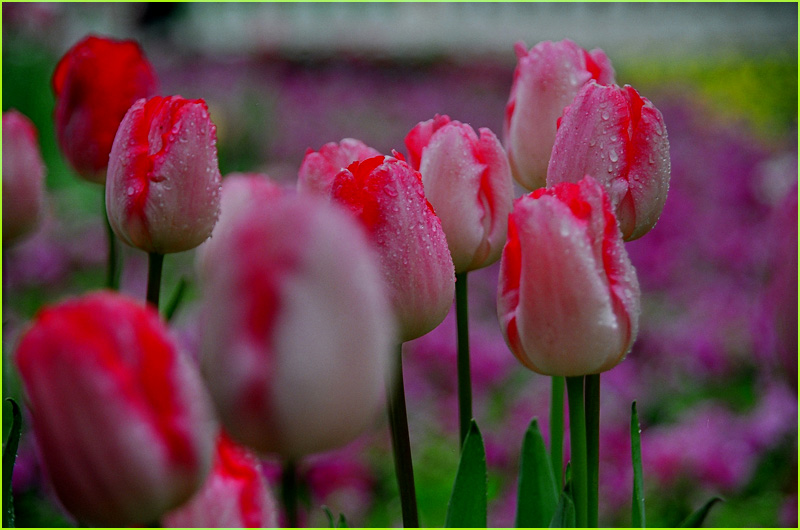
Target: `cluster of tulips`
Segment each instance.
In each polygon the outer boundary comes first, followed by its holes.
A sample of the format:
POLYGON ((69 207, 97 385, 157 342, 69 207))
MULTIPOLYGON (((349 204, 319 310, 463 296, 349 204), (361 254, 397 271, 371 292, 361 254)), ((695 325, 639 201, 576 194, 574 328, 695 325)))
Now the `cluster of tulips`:
MULTIPOLYGON (((405 139, 406 153, 384 154, 352 137, 308 151, 299 168, 296 190, 279 185, 262 173, 219 175, 215 128, 205 101, 158 95, 157 75, 135 42, 89 36, 69 50, 54 70, 55 128, 61 152, 80 176, 104 187, 109 236, 108 288, 40 309, 13 350, 42 463, 63 507, 81 524, 192 526, 276 526, 278 509, 259 466, 258 455, 277 454, 285 460, 282 493, 287 525, 297 525, 294 467, 301 457, 344 445, 375 425, 381 411, 388 410, 404 526, 418 525, 402 373, 402 344, 438 327, 456 299, 462 459, 447 522, 485 525, 485 493, 482 521, 467 518, 473 510, 457 485, 481 440, 471 412, 467 272, 501 261, 497 303, 498 321, 511 351, 529 370, 552 377, 553 414, 550 420, 550 453, 536 473, 520 478, 519 524, 597 526, 599 374, 621 363, 637 336, 641 291, 623 242, 644 236, 655 224, 666 200, 670 173, 669 146, 662 114, 631 86, 617 87, 611 62, 601 50, 586 51, 569 40, 516 47, 518 60, 506 112, 503 144, 493 132, 438 115, 413 127, 405 139), (158 313, 163 256, 195 248, 201 322, 200 359, 187 355, 172 336, 167 315, 158 313), (117 239, 150 255, 146 302, 117 293, 117 239), (562 467, 564 380, 569 403, 570 465, 562 467), (515 183, 531 192, 515 199, 515 183)), ((44 169, 31 123, 16 111, 3 114, 3 242, 8 246, 34 229, 42 205, 44 169)), ((531 434, 536 455, 546 450, 534 422, 531 434)))

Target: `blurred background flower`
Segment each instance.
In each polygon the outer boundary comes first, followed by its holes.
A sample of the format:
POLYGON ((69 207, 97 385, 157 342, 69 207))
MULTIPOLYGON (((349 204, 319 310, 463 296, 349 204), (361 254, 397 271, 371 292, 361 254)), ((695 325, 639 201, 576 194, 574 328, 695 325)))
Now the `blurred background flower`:
MULTIPOLYGON (((663 214, 651 233, 626 245, 641 282, 643 311, 639 337, 627 359, 602 377, 600 524, 629 526, 630 456, 627 429, 631 400, 637 399, 641 421, 648 525, 671 526, 712 494, 726 497, 706 521, 711 526, 797 526, 797 6, 793 4, 249 4, 90 4, 3 4, 3 111, 13 107, 31 118, 39 131, 49 196, 46 214, 37 234, 4 253, 3 315, 4 395, 19 396, 18 378, 6 361, 22 327, 42 304, 103 286, 105 260, 99 190, 78 180, 58 152, 53 126, 54 102, 49 83, 58 58, 88 32, 138 40, 159 76, 163 93, 205 99, 218 130, 220 172, 259 171, 293 186, 306 151, 350 136, 388 155, 415 124, 440 112, 472 126, 501 130, 515 63, 514 42, 571 39, 584 48, 602 48, 615 65, 617 83, 633 85, 660 109, 670 134, 672 178, 663 214)), ((471 273, 470 298, 474 411, 485 437, 489 469, 489 525, 513 525, 519 448, 532 415, 547 426, 549 381, 521 368, 503 343, 495 311, 497 264, 471 273)), ((442 526, 458 459, 454 319, 451 314, 435 331, 406 345, 406 385, 422 525, 442 526)), ((307 460, 299 470, 305 479, 306 523, 326 527, 323 503, 354 526, 396 526, 401 517, 386 425, 339 450, 307 460)), ((18 526, 70 525, 56 506, 39 470, 30 430, 23 438, 15 484, 18 526)), ((176 254, 164 270, 163 290, 167 299, 182 277, 190 281, 185 301, 173 323, 187 349, 198 349, 194 251, 176 254)), ((122 290, 143 299, 146 262, 133 249, 123 248, 122 290)), ((263 468, 273 487, 279 478, 268 460, 263 468)))

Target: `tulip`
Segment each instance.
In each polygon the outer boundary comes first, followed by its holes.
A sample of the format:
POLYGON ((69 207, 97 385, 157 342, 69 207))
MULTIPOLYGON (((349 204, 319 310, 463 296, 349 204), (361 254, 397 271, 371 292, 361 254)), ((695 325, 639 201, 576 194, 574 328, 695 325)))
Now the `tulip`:
POLYGON ((169 510, 188 500, 198 489, 210 468, 214 439, 218 429, 209 399, 196 368, 178 349, 156 312, 114 292, 97 292, 41 310, 20 341, 15 356, 38 445, 46 471, 63 506, 81 522, 107 526, 117 526, 152 523, 169 510))
POLYGON ((164 527, 179 528, 274 528, 278 526, 278 507, 265 478, 259 460, 244 448, 235 444, 228 436, 223 433, 218 437, 213 467, 210 475, 199 492, 187 503, 166 515, 163 521, 164 527))
POLYGON ((122 241, 150 253, 164 254, 184 251, 196 247, 210 236, 219 212, 221 178, 218 166, 216 144, 216 128, 210 119, 207 106, 203 100, 189 100, 176 96, 138 100, 129 110, 123 119, 111 150, 106 187, 106 203, 109 221, 113 230, 122 241))
POLYGON ((257 200, 241 205, 238 215, 224 217, 226 235, 207 248, 200 269, 203 292, 203 327, 201 354, 204 375, 225 429, 238 442, 262 453, 278 453, 289 460, 311 453, 334 448, 350 441, 372 423, 381 405, 395 334, 389 303, 374 254, 360 227, 345 211, 318 197, 287 194, 276 196, 267 203, 257 200))
POLYGON ((422 122, 413 128, 405 139, 411 166, 420 171, 426 195, 441 221, 453 261, 456 274, 488 266, 498 260, 507 235, 507 218, 512 206, 513 186, 507 156, 496 136, 487 128, 480 128, 480 139, 469 125, 450 120, 448 116, 437 115, 434 119, 422 122))
POLYGON ((616 211, 623 237, 627 241, 634 240, 648 232, 656 223, 663 209, 669 186, 670 172, 669 143, 663 117, 650 101, 642 97, 631 87, 605 86, 592 82, 586 84, 565 112, 558 129, 547 175, 547 186, 563 182, 576 182, 588 173, 604 186, 616 211))
POLYGON ((509 221, 509 237, 502 254, 498 290, 498 315, 505 338, 512 352, 523 365, 540 374, 556 376, 576 376, 599 373, 611 369, 625 357, 636 337, 640 307, 640 292, 635 270, 626 253, 608 197, 600 184, 589 176, 577 183, 562 183, 551 188, 541 189, 516 200, 509 221))
POLYGON ((236 225, 232 220, 246 209, 249 204, 261 204, 265 205, 283 193, 283 189, 266 175, 258 173, 230 173, 223 178, 221 187, 220 210, 219 218, 212 231, 211 237, 198 247, 195 260, 198 270, 202 270, 205 256, 209 248, 226 238, 231 226, 236 225))
POLYGON ((42 160, 37 140, 37 132, 32 122, 22 114, 15 110, 3 113, 2 119, 3 150, 2 165, 2 187, 3 203, 2 216, 4 245, 11 243, 35 229, 38 224, 43 207, 45 165, 42 160))
POLYGON ((340 143, 330 142, 326 144, 317 152, 309 149, 304 158, 298 174, 298 191, 306 193, 315 193, 329 198, 333 181, 337 174, 355 161, 362 161, 368 158, 380 155, 378 151, 358 140, 350 138, 345 138, 340 143))
POLYGON ((56 134, 61 151, 78 174, 89 181, 104 183, 112 144, 121 121, 132 104, 139 99, 150 97, 156 93, 158 82, 155 72, 136 42, 128 40, 122 41, 101 37, 89 36, 72 47, 59 62, 53 74, 52 85, 56 101, 54 117, 56 134))
POLYGON ((332 188, 332 199, 345 206, 360 220, 378 250, 382 273, 389 290, 400 329, 400 340, 404 342, 423 335, 440 324, 448 312, 453 301, 455 279, 454 268, 441 223, 425 196, 421 176, 403 160, 399 153, 394 153, 400 158, 379 156, 354 163, 337 175, 332 188))
POLYGON ((596 49, 588 52, 569 40, 557 42, 541 42, 528 51, 522 42, 515 43, 515 51, 518 58, 509 99, 506 108, 504 127, 504 137, 513 176, 520 185, 529 190, 545 187, 548 163, 556 134, 557 122, 565 106, 569 105, 582 86, 593 79, 602 84, 614 83, 614 71, 608 58, 602 50, 596 49))

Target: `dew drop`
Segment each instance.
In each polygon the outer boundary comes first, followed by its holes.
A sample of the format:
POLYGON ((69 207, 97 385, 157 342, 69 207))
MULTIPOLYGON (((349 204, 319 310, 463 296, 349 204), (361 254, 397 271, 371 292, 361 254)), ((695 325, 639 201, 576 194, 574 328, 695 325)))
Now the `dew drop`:
POLYGON ((613 149, 612 149, 609 154, 609 160, 612 162, 617 162, 618 160, 618 156, 617 152, 613 149))
POLYGON ((601 118, 604 120, 608 120, 610 116, 608 112, 607 111, 603 111, 601 114, 601 118))
POLYGON ((129 196, 133 196, 135 192, 135 190, 133 186, 129 186, 127 189, 127 195, 129 196))
POLYGON ((384 187, 384 191, 388 196, 393 197, 397 197, 398 194, 396 189, 394 189, 391 185, 387 185, 384 187))

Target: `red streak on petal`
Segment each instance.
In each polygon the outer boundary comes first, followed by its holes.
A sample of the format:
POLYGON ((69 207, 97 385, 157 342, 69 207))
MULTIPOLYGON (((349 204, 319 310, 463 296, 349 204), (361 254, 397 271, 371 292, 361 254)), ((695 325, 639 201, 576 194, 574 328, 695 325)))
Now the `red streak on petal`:
POLYGON ((262 527, 266 521, 261 521, 261 511, 260 501, 263 494, 262 489, 262 482, 258 461, 244 449, 233 442, 226 434, 222 433, 218 442, 217 451, 217 459, 215 465, 215 473, 230 479, 240 486, 239 504, 242 526, 249 528, 255 528, 262 527))
POLYGON ((594 60, 589 53, 585 49, 581 49, 585 60, 587 70, 590 74, 592 80, 598 80, 602 74, 602 68, 594 60))

